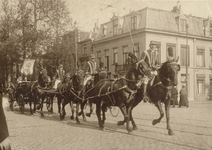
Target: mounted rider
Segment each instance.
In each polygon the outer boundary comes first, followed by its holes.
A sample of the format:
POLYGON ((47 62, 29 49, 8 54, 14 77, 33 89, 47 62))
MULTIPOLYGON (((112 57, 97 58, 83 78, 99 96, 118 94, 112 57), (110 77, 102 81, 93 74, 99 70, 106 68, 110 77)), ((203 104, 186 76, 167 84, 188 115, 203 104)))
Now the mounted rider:
POLYGON ((142 78, 143 82, 143 101, 145 102, 149 101, 149 98, 147 92, 147 86, 149 82, 150 78, 152 78, 150 85, 150 87, 153 83, 154 79, 157 74, 157 70, 159 69, 158 52, 157 48, 156 47, 156 43, 155 41, 151 41, 149 45, 150 48, 147 50, 143 51, 143 53, 141 55, 141 60, 136 63, 136 66, 138 66, 138 65, 141 61, 145 61, 148 65, 150 70, 151 70, 151 77, 144 75, 143 80, 142 78))
POLYGON ((84 80, 82 94, 84 98, 85 91, 85 88, 88 81, 94 78, 93 75, 94 74, 96 73, 96 65, 95 56, 96 55, 92 54, 90 55, 90 59, 87 63, 85 69, 85 76, 84 80))
POLYGON ((86 85, 88 80, 92 79, 94 77, 92 75, 96 73, 96 66, 95 55, 93 54, 90 55, 90 59, 87 63, 85 69, 85 74, 84 85, 83 83, 84 87, 86 85))

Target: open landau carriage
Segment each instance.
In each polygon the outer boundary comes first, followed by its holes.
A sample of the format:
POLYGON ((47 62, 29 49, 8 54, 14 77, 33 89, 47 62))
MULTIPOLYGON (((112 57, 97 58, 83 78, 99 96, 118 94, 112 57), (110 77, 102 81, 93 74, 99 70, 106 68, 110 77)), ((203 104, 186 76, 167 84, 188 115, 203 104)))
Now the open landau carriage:
POLYGON ((24 107, 25 103, 29 102, 32 95, 31 90, 31 88, 36 81, 36 75, 35 73, 37 68, 35 66, 37 63, 35 59, 25 59, 21 69, 21 76, 17 78, 17 83, 10 83, 9 90, 9 99, 10 109, 13 110, 13 107, 18 104, 18 105, 20 109, 21 113, 24 113, 24 107), (15 104, 13 103, 16 102, 15 104))
MULTIPOLYGON (((14 106, 18 105, 20 109, 21 113, 24 113, 25 107, 25 103, 30 103, 30 109, 31 107, 31 102, 35 102, 35 100, 37 104, 37 100, 34 95, 33 90, 34 90, 39 87, 38 84, 38 77, 39 73, 38 66, 38 61, 34 59, 25 59, 21 68, 21 76, 17 78, 17 83, 10 83, 9 90, 9 102, 10 110, 14 111, 13 110, 14 106)), ((50 99, 46 98, 46 106, 48 111, 50 111, 51 110, 50 105, 50 99)), ((52 92, 51 90, 50 92, 52 92)))

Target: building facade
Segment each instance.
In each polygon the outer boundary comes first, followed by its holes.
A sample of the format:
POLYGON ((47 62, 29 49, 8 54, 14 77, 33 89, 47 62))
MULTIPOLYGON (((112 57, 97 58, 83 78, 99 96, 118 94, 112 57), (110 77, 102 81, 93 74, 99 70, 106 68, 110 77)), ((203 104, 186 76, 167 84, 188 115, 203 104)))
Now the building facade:
POLYGON ((97 67, 101 61, 111 77, 118 77, 117 70, 124 72, 126 72, 125 67, 127 57, 129 52, 133 52, 139 59, 142 52, 149 48, 150 41, 156 41, 159 54, 159 59, 160 63, 166 62, 168 54, 167 49, 172 46, 174 52, 174 57, 180 57, 178 62, 181 66, 181 69, 178 75, 178 92, 182 86, 186 84, 186 61, 188 61, 188 94, 189 100, 196 100, 194 99, 203 100, 209 99, 212 95, 212 19, 208 18, 203 18, 182 14, 180 12, 180 8, 176 6, 172 11, 168 11, 149 8, 145 8, 138 11, 134 11, 124 16, 119 16, 114 14, 110 21, 102 24, 101 25, 98 31, 95 39, 92 43, 92 53, 96 54, 97 62, 97 67), (188 55, 186 59, 187 48, 188 50, 188 55))

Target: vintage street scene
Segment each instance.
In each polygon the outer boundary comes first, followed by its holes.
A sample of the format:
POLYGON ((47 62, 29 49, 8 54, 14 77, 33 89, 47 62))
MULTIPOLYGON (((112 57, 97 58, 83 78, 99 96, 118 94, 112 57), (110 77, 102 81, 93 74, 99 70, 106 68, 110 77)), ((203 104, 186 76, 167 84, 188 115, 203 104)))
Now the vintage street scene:
POLYGON ((185 1, 170 0, 166 1, 151 0, 27 0, 0 0, 0 132, 0 150, 130 150, 212 150, 212 31, 212 2, 199 0, 185 1))

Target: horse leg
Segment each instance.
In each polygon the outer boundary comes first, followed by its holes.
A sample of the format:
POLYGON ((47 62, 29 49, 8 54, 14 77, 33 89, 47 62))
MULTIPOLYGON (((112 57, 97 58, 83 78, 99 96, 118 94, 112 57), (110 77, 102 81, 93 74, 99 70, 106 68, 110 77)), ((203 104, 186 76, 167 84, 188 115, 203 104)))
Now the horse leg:
POLYGON ((136 124, 135 123, 135 122, 132 116, 132 112, 133 108, 132 107, 130 114, 130 119, 131 121, 133 126, 133 130, 137 130, 138 129, 136 124))
POLYGON ((63 100, 63 102, 62 101, 62 97, 58 96, 57 95, 57 99, 58 109, 58 113, 60 113, 61 109, 61 102, 63 103, 65 100, 63 100))
POLYGON ((170 99, 166 101, 165 104, 166 120, 167 124, 168 135, 169 134, 170 135, 174 135, 174 133, 171 129, 170 124, 170 99))
POLYGON ((78 118, 79 108, 79 102, 77 102, 76 105, 76 123, 79 124, 80 124, 80 122, 78 118))
POLYGON ((93 111, 92 104, 91 100, 90 102, 89 100, 90 112, 85 114, 87 115, 85 116, 90 117, 93 111))
POLYGON ((106 112, 107 105, 105 104, 102 105, 102 111, 103 115, 102 118, 103 116, 102 121, 103 126, 104 128, 104 123, 106 119, 105 110, 106 112))
POLYGON ((53 101, 54 97, 53 93, 50 97, 50 101, 51 111, 51 115, 53 112, 53 101))
MULTIPOLYGON (((67 100, 69 99, 64 99, 64 101, 62 101, 62 108, 60 112, 60 120, 63 120, 64 119, 66 114, 65 109, 66 103, 67 105, 69 101, 67 100)), ((59 103, 58 105, 60 105, 59 103)), ((59 100, 58 99, 58 101, 59 101, 59 100)), ((60 102, 61 104, 61 101, 60 102)), ((59 106, 58 107, 59 109, 59 106)))
POLYGON ((129 123, 131 119, 131 117, 132 105, 128 106, 130 107, 127 107, 126 111, 127 113, 125 117, 126 119, 126 130, 127 130, 129 134, 133 131, 132 130, 129 125, 129 123))
POLYGON ((33 114, 32 109, 32 105, 31 107, 32 103, 32 99, 33 98, 29 97, 29 101, 30 111, 30 115, 32 115, 33 114))
POLYGON ((33 97, 34 106, 33 113, 36 113, 36 108, 37 102, 36 98, 33 97))
POLYGON ((71 120, 75 119, 74 118, 74 108, 73 101, 72 101, 68 104, 70 104, 72 115, 70 117, 71 120))
MULTIPOLYGON (((118 126, 123 125, 124 125, 126 121, 125 117, 123 121, 118 121, 117 124, 118 126)), ((124 111, 120 108, 121 111, 124 116, 124 111)))
POLYGON ((79 115, 82 115, 83 119, 83 121, 86 121, 86 118, 84 112, 84 107, 87 102, 85 101, 83 102, 82 102, 80 106, 81 106, 81 113, 80 111, 79 115))
POLYGON ((44 117, 44 115, 42 111, 43 111, 43 105, 45 97, 40 98, 42 99, 41 104, 40 103, 41 108, 39 109, 41 109, 40 114, 41 112, 41 117, 44 117))
POLYGON ((160 122, 163 117, 164 117, 164 113, 161 105, 161 101, 157 101, 155 104, 155 105, 158 109, 160 113, 160 117, 158 119, 154 119, 152 123, 152 125, 154 125, 160 122))
POLYGON ((104 127, 101 119, 101 102, 96 102, 96 113, 98 120, 100 129, 102 129, 103 131, 104 127))

